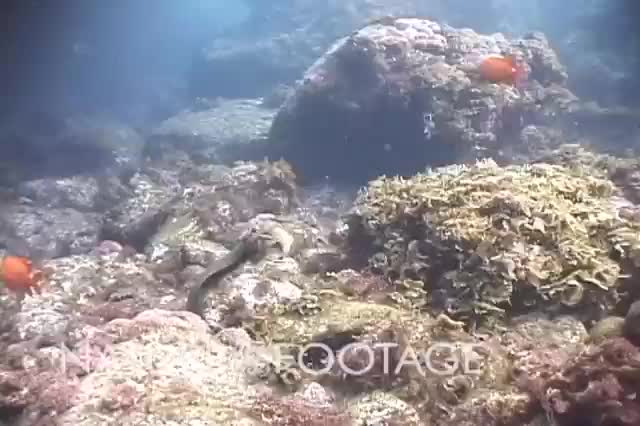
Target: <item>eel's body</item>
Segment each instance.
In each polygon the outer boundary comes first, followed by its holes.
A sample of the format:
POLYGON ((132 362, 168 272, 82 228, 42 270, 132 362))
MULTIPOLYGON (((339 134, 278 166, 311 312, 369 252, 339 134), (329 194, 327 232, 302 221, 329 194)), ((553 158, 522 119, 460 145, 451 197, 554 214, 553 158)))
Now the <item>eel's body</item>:
POLYGON ((222 279, 246 261, 257 252, 257 248, 256 241, 251 238, 241 239, 228 254, 219 259, 217 259, 207 268, 202 281, 191 289, 188 295, 186 306, 186 310, 195 313, 204 319, 204 310, 206 297, 211 290, 217 287, 222 279))

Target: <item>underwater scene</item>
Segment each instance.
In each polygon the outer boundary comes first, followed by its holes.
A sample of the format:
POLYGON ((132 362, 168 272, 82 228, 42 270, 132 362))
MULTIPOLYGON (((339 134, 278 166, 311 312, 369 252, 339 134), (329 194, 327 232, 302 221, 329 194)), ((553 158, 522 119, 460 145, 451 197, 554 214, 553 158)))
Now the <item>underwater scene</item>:
POLYGON ((7 0, 0 2, 3 93, 0 116, 0 426, 640 426, 640 1, 628 0, 7 0))

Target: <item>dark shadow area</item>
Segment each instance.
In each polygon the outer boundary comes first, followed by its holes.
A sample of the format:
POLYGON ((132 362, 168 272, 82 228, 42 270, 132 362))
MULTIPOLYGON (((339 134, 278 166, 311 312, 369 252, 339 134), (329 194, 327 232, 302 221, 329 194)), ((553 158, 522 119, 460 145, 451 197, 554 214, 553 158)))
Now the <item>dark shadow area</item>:
POLYGON ((156 120, 168 117, 182 106, 184 81, 191 66, 193 56, 199 49, 223 30, 221 13, 210 5, 217 3, 188 0, 180 3, 164 0, 142 0, 134 2, 119 0, 105 2, 94 0, 39 1, 33 0, 6 0, 0 6, 0 11, 3 33, 0 43, 0 49, 7 65, 0 70, 0 77, 8 91, 5 100, 0 107, 0 117, 10 111, 27 110, 46 104, 46 108, 62 111, 90 113, 105 112, 131 120, 140 119, 139 109, 147 107, 144 118, 156 120))
POLYGON ((436 136, 430 141, 426 139, 422 117, 414 112, 381 106, 374 111, 355 115, 329 108, 317 104, 312 107, 305 107, 300 110, 315 111, 308 119, 297 117, 299 143, 294 143, 284 149, 280 154, 303 173, 305 180, 311 183, 321 181, 327 178, 333 181, 352 184, 362 184, 381 175, 392 175, 399 174, 408 176, 424 170, 427 164, 434 167, 448 163, 455 157, 453 152, 446 149, 432 150, 428 148, 437 145, 436 136))

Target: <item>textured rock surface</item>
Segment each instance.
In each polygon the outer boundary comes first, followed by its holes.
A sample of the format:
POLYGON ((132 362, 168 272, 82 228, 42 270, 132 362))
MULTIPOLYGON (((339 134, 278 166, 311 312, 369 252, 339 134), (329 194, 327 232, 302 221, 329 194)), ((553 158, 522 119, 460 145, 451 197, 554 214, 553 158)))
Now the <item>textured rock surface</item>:
POLYGON ((235 424, 247 416, 243 413, 256 398, 259 389, 247 382, 242 358, 234 348, 220 343, 208 333, 208 328, 202 320, 193 314, 156 310, 144 312, 131 320, 114 320, 107 326, 107 333, 120 337, 121 341, 112 346, 96 368, 79 386, 75 406, 59 419, 61 425, 89 425, 106 424, 107 419, 115 419, 123 425, 190 424, 235 424))
POLYGON ((562 99, 573 99, 569 91, 556 89, 565 83, 567 74, 543 34, 530 34, 520 39, 508 40, 501 35, 482 35, 468 29, 456 29, 427 20, 384 18, 338 41, 311 67, 278 113, 271 130, 272 143, 281 145, 286 157, 302 168, 310 179, 328 175, 339 179, 370 178, 387 173, 412 173, 429 165, 463 161, 479 156, 500 157, 502 150, 517 139, 523 126, 536 119, 555 114, 566 108, 562 99), (519 91, 506 84, 491 84, 480 79, 476 68, 485 55, 510 53, 520 57, 530 70, 528 85, 519 91))
POLYGON ((183 112, 161 123, 152 133, 145 146, 145 154, 155 158, 169 157, 175 154, 176 150, 188 153, 194 161, 224 163, 233 158, 260 159, 261 144, 266 139, 271 123, 276 111, 261 106, 260 102, 256 100, 221 100, 214 105, 204 110, 183 112))
POLYGON ((0 229, 2 229, 3 239, 1 246, 13 253, 36 258, 48 258, 88 252, 97 244, 100 226, 100 215, 96 212, 84 213, 71 208, 49 208, 22 203, 2 206, 0 216, 0 229))
POLYGON ((79 176, 64 178, 43 178, 23 182, 10 192, 0 207, 0 246, 10 252, 39 259, 86 253, 93 249, 98 241, 102 224, 102 213, 115 204, 122 202, 130 196, 130 191, 117 176, 96 175, 98 176, 79 176))
POLYGON ((30 199, 37 205, 48 208, 72 208, 81 212, 103 211, 114 204, 119 202, 129 194, 126 188, 118 178, 114 177, 75 176, 75 177, 56 179, 51 178, 31 180, 23 183, 17 187, 16 195, 30 199))
POLYGON ((0 132, 10 133, 14 132, 11 143, 5 147, 0 167, 0 184, 2 195, 0 207, 0 248, 15 254, 33 257, 39 259, 86 253, 95 247, 99 241, 103 212, 130 196, 130 191, 125 185, 138 165, 139 153, 142 148, 142 138, 133 130, 119 123, 106 120, 82 118, 72 118, 61 120, 49 117, 41 117, 36 130, 26 127, 28 123, 10 123, 16 127, 3 128, 0 132))

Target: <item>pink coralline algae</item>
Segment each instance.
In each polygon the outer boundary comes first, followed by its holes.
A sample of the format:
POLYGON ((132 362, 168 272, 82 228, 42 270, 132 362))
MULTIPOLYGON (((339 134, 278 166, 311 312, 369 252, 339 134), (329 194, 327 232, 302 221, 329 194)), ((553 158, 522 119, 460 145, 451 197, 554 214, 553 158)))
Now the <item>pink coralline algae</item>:
POLYGON ((575 359, 567 362, 563 367, 543 378, 539 377, 526 381, 525 387, 534 397, 550 418, 559 426, 635 426, 640 425, 640 354, 640 349, 624 338, 616 337, 607 340, 597 346, 591 348, 575 359))
POLYGON ((21 419, 31 425, 44 426, 55 424, 55 417, 72 406, 79 382, 77 378, 51 370, 40 369, 35 371, 16 370, 12 371, 0 370, 0 408, 6 413, 21 414, 21 419))

